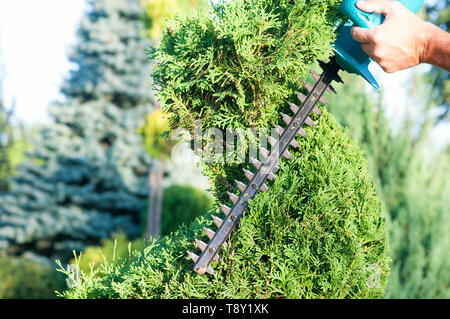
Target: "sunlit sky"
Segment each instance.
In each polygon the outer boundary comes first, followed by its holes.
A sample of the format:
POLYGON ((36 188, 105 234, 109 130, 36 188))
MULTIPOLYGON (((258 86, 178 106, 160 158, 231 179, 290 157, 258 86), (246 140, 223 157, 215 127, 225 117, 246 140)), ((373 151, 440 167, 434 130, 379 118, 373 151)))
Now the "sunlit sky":
MULTIPOLYGON (((85 6, 85 0, 0 0, 0 41, 1 63, 6 74, 3 85, 3 95, 8 106, 15 102, 15 111, 16 119, 28 124, 50 122, 46 110, 49 103, 54 100, 61 98, 59 94, 59 86, 70 67, 67 57, 71 47, 75 42, 75 32, 81 15, 85 6)), ((399 117, 410 108, 407 104, 407 92, 403 89, 407 86, 411 71, 404 71, 388 75, 379 70, 375 72, 389 102, 388 113, 394 118, 399 117)), ((448 125, 442 125, 434 131, 433 135, 440 145, 450 143, 450 129, 448 125)), ((371 69, 378 69, 376 65, 371 69)))
POLYGON ((75 42, 75 31, 85 4, 85 0, 0 0, 0 47, 1 57, 6 74, 3 85, 4 97, 9 105, 15 100, 16 106, 15 111, 16 117, 28 124, 48 121, 46 110, 48 103, 58 97, 60 84, 70 66, 67 57, 70 50, 70 45, 75 42))

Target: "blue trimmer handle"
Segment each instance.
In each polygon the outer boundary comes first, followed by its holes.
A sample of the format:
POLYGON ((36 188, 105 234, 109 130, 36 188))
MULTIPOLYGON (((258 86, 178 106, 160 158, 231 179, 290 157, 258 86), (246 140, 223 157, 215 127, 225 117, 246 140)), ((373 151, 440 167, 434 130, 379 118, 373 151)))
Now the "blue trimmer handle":
MULTIPOLYGON (((363 11, 356 7, 356 3, 360 0, 343 0, 340 6, 340 11, 347 17, 354 22, 354 24, 360 27, 367 28, 372 28, 377 26, 383 23, 385 17, 378 13, 368 13, 363 11)), ((392 0, 394 1, 398 1, 411 11, 417 13, 423 4, 424 0, 392 0)))

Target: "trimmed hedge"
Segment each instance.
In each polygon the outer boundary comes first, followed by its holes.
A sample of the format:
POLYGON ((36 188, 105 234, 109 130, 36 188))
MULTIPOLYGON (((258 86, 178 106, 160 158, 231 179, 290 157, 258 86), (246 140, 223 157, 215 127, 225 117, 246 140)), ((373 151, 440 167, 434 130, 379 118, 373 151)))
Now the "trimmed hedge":
MULTIPOLYGON (((293 161, 282 163, 278 178, 268 193, 259 194, 242 220, 240 226, 233 235, 228 252, 222 252, 223 261, 215 264, 216 276, 200 276, 193 271, 193 262, 186 256, 186 250, 194 249, 194 237, 206 241, 202 226, 213 227, 211 217, 200 217, 188 227, 183 225, 178 231, 148 245, 144 250, 134 251, 129 259, 120 265, 106 264, 100 268, 101 275, 95 278, 83 273, 79 286, 63 294, 68 298, 330 298, 379 298, 383 296, 389 272, 386 239, 379 201, 360 150, 349 138, 346 131, 335 122, 326 112, 320 120, 318 129, 307 129, 310 138, 304 140, 293 161)), ((213 212, 218 214, 218 207, 213 212)))

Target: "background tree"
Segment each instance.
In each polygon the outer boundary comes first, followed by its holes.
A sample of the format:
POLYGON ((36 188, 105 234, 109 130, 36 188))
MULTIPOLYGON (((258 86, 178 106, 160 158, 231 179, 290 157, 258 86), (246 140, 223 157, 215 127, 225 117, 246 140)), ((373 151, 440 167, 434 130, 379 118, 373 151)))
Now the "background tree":
POLYGON ((427 101, 427 90, 429 86, 427 82, 422 83, 416 78, 416 83, 411 86, 413 92, 410 96, 410 105, 420 109, 418 113, 422 116, 418 118, 405 118, 399 123, 393 123, 384 113, 383 94, 367 93, 363 80, 353 77, 347 77, 345 86, 337 87, 338 95, 330 98, 330 110, 344 126, 348 127, 350 134, 364 150, 369 163, 370 172, 376 182, 378 193, 381 197, 384 211, 387 217, 392 261, 390 277, 386 297, 391 298, 448 298, 450 294, 450 258, 448 254, 450 247, 450 220, 448 214, 450 194, 450 156, 449 149, 439 153, 430 146, 430 130, 435 120, 429 111, 430 106, 417 101, 427 101), (393 127, 397 129, 398 133, 393 132, 393 127))
POLYGON ((101 238, 109 238, 111 234, 121 230, 131 238, 140 236, 140 212, 144 209, 147 195, 147 175, 150 158, 143 148, 141 137, 136 130, 143 125, 143 118, 153 109, 150 70, 144 50, 150 42, 142 36, 144 31, 141 19, 143 11, 138 0, 127 1, 115 0, 88 1, 88 7, 78 29, 78 43, 69 58, 76 66, 62 85, 61 90, 66 97, 66 101, 52 104, 49 111, 54 123, 41 129, 33 141, 33 152, 27 156, 27 161, 20 166, 18 174, 12 184, 12 191, 0 196, 0 248, 12 254, 21 254, 29 250, 48 257, 68 259, 74 250, 82 250, 87 245, 97 244, 101 238))
POLYGON ((61 291, 67 288, 66 283, 65 276, 55 270, 55 265, 47 262, 41 262, 22 257, 1 256, 0 257, 0 278, 3 278, 0 282, 0 299, 56 299, 55 291, 61 291))
MULTIPOLYGON (((173 146, 167 137, 161 136, 166 133, 170 130, 167 119, 161 111, 157 111, 147 116, 146 123, 140 132, 143 136, 145 140, 145 146, 148 153, 157 160, 153 162, 149 170, 149 196, 146 221, 146 238, 148 239, 152 236, 157 237, 161 235, 161 219, 164 187, 163 182, 164 175, 169 157, 173 146)), ((162 30, 166 24, 166 20, 173 17, 175 14, 195 8, 205 7, 207 2, 204 0, 143 0, 142 3, 145 8, 144 23, 147 30, 147 35, 152 39, 158 41, 162 35, 162 30)), ((198 179, 193 169, 192 179, 198 179)), ((174 170, 174 166, 170 169, 174 170)), ((186 170, 186 166, 182 169, 186 170)))
POLYGON ((144 21, 149 37, 153 39, 159 39, 162 35, 162 30, 167 27, 166 23, 167 19, 172 18, 177 14, 194 8, 198 9, 202 7, 206 7, 207 0, 143 0, 142 2, 145 7, 144 21))
MULTIPOLYGON (((433 66, 430 71, 428 80, 432 88, 431 94, 428 96, 429 100, 429 104, 434 104, 442 108, 439 116, 437 119, 438 122, 445 119, 448 120, 448 115, 450 108, 450 73, 448 72, 433 66)), ((450 0, 438 0, 434 1, 426 1, 426 14, 425 18, 447 31, 449 31, 450 25, 450 0)))

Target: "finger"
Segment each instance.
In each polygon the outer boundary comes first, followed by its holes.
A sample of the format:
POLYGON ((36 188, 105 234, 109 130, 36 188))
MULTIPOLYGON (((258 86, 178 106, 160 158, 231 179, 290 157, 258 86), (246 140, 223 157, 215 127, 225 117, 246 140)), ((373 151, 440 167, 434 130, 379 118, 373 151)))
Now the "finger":
POLYGON ((370 42, 369 37, 370 31, 371 30, 354 26, 353 26, 351 30, 351 34, 354 40, 358 41, 359 42, 366 43, 370 42))
POLYGON ((390 13, 392 6, 394 1, 390 0, 370 0, 366 1, 359 1, 355 4, 360 10, 371 13, 376 12, 374 13, 378 13, 385 14, 386 15, 390 13))
POLYGON ((361 46, 362 49, 372 60, 378 64, 380 64, 381 60, 375 53, 375 46, 369 43, 362 43, 361 46))
POLYGON ((374 56, 374 45, 370 43, 362 43, 361 46, 362 50, 373 59, 377 57, 374 56))

